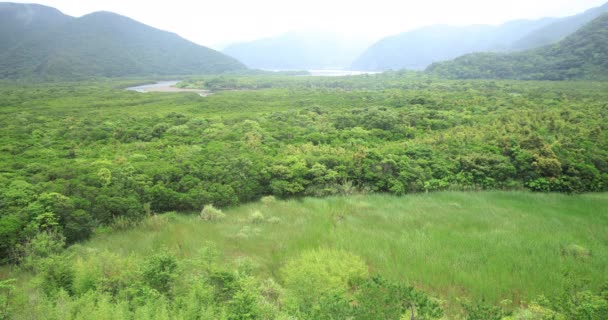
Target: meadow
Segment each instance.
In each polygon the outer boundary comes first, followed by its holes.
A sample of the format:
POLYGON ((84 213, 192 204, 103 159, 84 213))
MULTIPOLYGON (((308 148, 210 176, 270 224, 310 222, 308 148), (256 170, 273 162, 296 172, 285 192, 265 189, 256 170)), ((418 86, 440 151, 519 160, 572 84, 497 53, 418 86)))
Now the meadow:
MULTIPOLYGON (((27 272, 19 271, 21 285, 12 300, 19 308, 14 318, 61 318, 62 311, 74 318, 106 312, 106 316, 129 318, 126 314, 108 313, 103 307, 103 297, 93 303, 82 298, 96 291, 119 290, 105 307, 118 309, 128 300, 128 288, 142 286, 136 279, 137 271, 158 252, 169 252, 177 260, 180 280, 176 280, 171 292, 175 300, 193 290, 193 275, 205 274, 206 269, 231 270, 240 277, 247 276, 278 287, 285 283, 284 267, 303 253, 323 249, 350 253, 362 258, 370 274, 380 274, 391 281, 410 284, 436 298, 447 319, 466 318, 462 304, 479 301, 492 305, 501 305, 506 314, 515 311, 513 319, 540 319, 543 314, 533 313, 526 318, 527 306, 540 297, 555 297, 575 288, 597 291, 607 282, 608 266, 608 195, 604 193, 572 196, 557 194, 535 194, 527 192, 438 192, 397 197, 389 195, 360 195, 278 200, 271 198, 225 210, 225 218, 205 221, 198 213, 168 213, 152 216, 136 224, 102 229, 90 240, 70 247, 60 255, 74 269, 73 298, 58 296, 68 301, 40 304, 44 299, 27 272)), ((175 301, 163 314, 161 304, 150 318, 163 319, 187 318, 175 301)), ((290 290, 274 289, 280 292, 273 303, 279 306, 289 300, 290 290)), ((253 290, 263 296, 263 289, 259 287, 253 290)), ((276 311, 270 318, 280 317, 280 312, 276 311)))
MULTIPOLYGON (((110 251, 125 257, 132 255, 143 257, 166 248, 181 258, 190 258, 210 242, 222 252, 226 263, 248 258, 260 274, 267 277, 280 278, 279 269, 288 260, 307 250, 323 247, 345 250, 363 257, 371 269, 393 279, 415 284, 453 302, 458 298, 486 299, 494 303, 509 298, 516 306, 541 294, 556 295, 574 278, 588 280, 595 290, 607 280, 608 268, 608 194, 569 196, 557 194, 533 194, 525 192, 439 192, 399 197, 387 195, 359 195, 346 197, 308 198, 273 202, 269 204, 257 202, 225 210, 226 218, 217 222, 205 222, 196 214, 172 214, 156 218, 167 220, 157 229, 136 229, 102 235, 70 249, 76 252, 110 251), (257 222, 252 215, 257 211, 263 215, 257 222)), ((97 259, 93 253, 88 258, 97 259)))

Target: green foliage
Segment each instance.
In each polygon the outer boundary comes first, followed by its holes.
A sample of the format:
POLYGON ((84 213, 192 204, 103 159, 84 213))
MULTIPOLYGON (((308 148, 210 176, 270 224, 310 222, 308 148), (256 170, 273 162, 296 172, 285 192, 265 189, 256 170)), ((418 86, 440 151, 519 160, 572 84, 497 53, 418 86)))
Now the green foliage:
POLYGON ((9 319, 10 311, 9 307, 11 302, 11 298, 12 294, 16 288, 13 284, 15 281, 15 279, 7 279, 5 280, 0 280, 0 319, 9 319))
POLYGON ((40 264, 44 263, 45 259, 58 255, 63 251, 66 241, 62 234, 51 231, 45 231, 36 234, 33 238, 29 239, 25 244, 17 246, 16 250, 17 257, 22 267, 28 270, 36 270, 41 268, 40 264))
POLYGON ((479 301, 474 303, 466 303, 462 306, 467 315, 465 320, 502 320, 506 317, 510 315, 511 313, 502 309, 501 307, 489 305, 483 301, 479 301))
POLYGON ((257 296, 252 293, 245 290, 238 290, 234 295, 228 306, 228 313, 227 320, 246 320, 261 319, 260 311, 257 305, 257 296))
POLYGON ((177 259, 173 256, 167 253, 159 253, 149 258, 142 267, 142 275, 145 283, 162 294, 171 294, 174 286, 174 282, 178 275, 178 266, 177 259))
POLYGON ((335 301, 334 296, 345 294, 349 289, 353 281, 366 277, 368 272, 367 267, 361 258, 347 252, 330 249, 319 249, 304 252, 297 257, 289 261, 280 271, 286 288, 290 293, 291 301, 287 301, 288 307, 309 317, 316 309, 334 305, 335 301), (316 295, 310 295, 313 291, 316 295))
POLYGON ((40 280, 40 288, 49 296, 53 296, 64 290, 68 294, 73 294, 73 286, 75 274, 75 271, 69 260, 62 256, 58 255, 54 255, 39 261, 37 268, 37 273, 40 280))
MULTIPOLYGON (((66 318, 65 312, 78 317, 106 314, 116 318, 149 318, 199 314, 201 318, 222 319, 230 313, 268 318, 356 318, 358 288, 354 273, 366 278, 368 266, 388 281, 368 289, 370 300, 390 299, 383 290, 408 297, 402 301, 417 301, 420 288, 447 301, 446 315, 459 314, 458 296, 495 303, 505 298, 513 299, 513 309, 540 294, 554 297, 564 280, 558 277, 562 270, 575 270, 599 284, 605 280, 605 195, 593 194, 572 196, 518 192, 443 192, 396 197, 381 194, 338 196, 372 192, 399 195, 426 191, 519 189, 571 193, 606 191, 608 187, 607 87, 600 82, 441 81, 393 72, 380 75, 329 79, 279 76, 223 76, 228 81, 247 88, 265 86, 269 89, 219 92, 204 98, 193 94, 135 93, 115 88, 130 85, 127 81, 37 84, 1 83, 0 106, 6 117, 0 117, 0 258, 7 262, 19 244, 25 246, 40 233, 41 253, 34 266, 18 270, 20 282, 10 309, 18 313, 15 318, 66 318), (168 211, 197 211, 212 202, 222 213, 211 223, 201 223, 201 215, 161 214, 168 211), (55 242, 43 239, 47 233, 64 239, 72 255, 61 256, 74 270, 56 260, 55 242), (176 256, 179 274, 168 264, 154 262, 151 256, 162 248, 176 256), (212 239, 221 255, 201 249, 212 239), (251 214, 261 211, 265 221, 281 223, 256 223, 251 214), (273 194, 261 203, 237 206, 273 194), (100 236, 78 245, 95 230, 100 236), (265 287, 258 279, 280 279, 265 287), (416 285, 411 291, 399 281, 416 285), (303 196, 328 196, 317 200, 303 196)), ((601 310, 600 299, 581 297, 590 301, 585 310, 601 310)), ((415 311, 418 315, 435 301, 421 299, 415 311)), ((219 76, 205 76, 186 82, 193 86, 219 76)), ((367 312, 390 315, 393 309, 367 312)))
POLYGON ((226 219, 212 223, 200 223, 199 216, 173 213, 151 216, 129 229, 100 235, 82 244, 73 245, 63 254, 41 259, 33 274, 22 269, 8 276, 19 278, 10 297, 8 308, 12 319, 77 319, 106 316, 115 319, 152 318, 183 319, 412 319, 430 319, 463 317, 489 319, 515 312, 505 319, 601 319, 605 318, 606 289, 595 284, 605 280, 604 270, 607 252, 601 241, 607 227, 603 224, 606 196, 602 194, 577 195, 537 194, 518 192, 442 192, 399 197, 384 195, 295 199, 276 201, 271 204, 253 203, 228 209, 226 219), (269 216, 281 215, 281 225, 258 224, 259 235, 243 239, 232 237, 235 230, 251 224, 250 214, 261 209, 269 216), (560 286, 585 276, 592 280, 585 286, 560 286), (518 301, 496 307, 502 299, 519 296, 518 301), (463 309, 457 301, 472 300, 469 309, 463 309), (592 253, 587 256, 577 256, 569 252, 586 252, 592 253), (564 277, 559 269, 574 271, 564 277), (368 277, 368 269, 374 270, 375 276, 368 277), (535 296, 544 292, 548 298, 535 296), (430 296, 442 298, 440 303, 430 296))
POLYGON ((598 292, 594 292, 583 287, 578 280, 571 279, 571 284, 564 289, 561 295, 550 298, 542 296, 535 301, 536 305, 543 307, 553 312, 548 314, 556 318, 581 320, 586 319, 605 319, 608 315, 608 285, 602 286, 598 292))
POLYGON ((429 298, 425 293, 416 290, 412 287, 407 287, 397 283, 390 282, 377 275, 363 281, 357 286, 355 314, 355 319, 399 319, 406 314, 412 319, 440 319, 443 315, 443 311, 438 303, 429 298))

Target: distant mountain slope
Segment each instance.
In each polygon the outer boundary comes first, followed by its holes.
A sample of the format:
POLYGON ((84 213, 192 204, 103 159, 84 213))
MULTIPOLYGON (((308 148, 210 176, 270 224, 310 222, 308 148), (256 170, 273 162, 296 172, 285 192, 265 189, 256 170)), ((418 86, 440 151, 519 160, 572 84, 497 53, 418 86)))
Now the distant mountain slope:
POLYGON ((338 68, 348 68, 352 62, 366 47, 369 43, 354 39, 348 39, 332 34, 312 32, 290 32, 278 36, 245 43, 234 44, 225 48, 223 52, 241 61, 251 68, 278 70, 292 70, 338 68))
POLYGON ((45 32, 38 31, 32 35, 24 36, 22 41, 0 55, 0 78, 33 78, 52 79, 125 76, 152 75, 171 75, 215 73, 246 68, 241 63, 216 51, 190 42, 172 33, 156 29, 123 16, 107 12, 97 12, 78 18, 73 18, 52 28, 47 28, 45 32))
POLYGON ((517 50, 525 50, 539 47, 555 43, 563 39, 576 31, 586 24, 603 14, 608 12, 608 3, 607 3, 599 7, 588 10, 583 13, 574 16, 558 19, 554 22, 547 25, 521 38, 512 45, 512 49, 517 50))
POLYGON ((65 15, 58 10, 50 7, 34 4, 0 3, 0 52, 8 49, 16 45, 24 39, 64 24, 73 19, 72 17, 65 15))
POLYGON ((536 21, 514 21, 498 26, 481 25, 463 26, 455 26, 439 25, 422 28, 380 40, 367 50, 353 63, 352 68, 364 70, 413 69, 422 69, 434 62, 452 59, 463 54, 479 51, 492 51, 507 50, 513 41, 517 40, 521 35, 544 26, 552 22, 552 19, 543 19, 536 21))
POLYGON ((608 12, 608 3, 604 5, 574 16, 563 18, 546 18, 532 21, 526 20, 512 21, 499 26, 478 25, 474 26, 432 26, 419 29, 382 39, 369 48, 353 63, 352 68, 362 70, 417 69, 423 69, 434 62, 449 60, 465 54, 476 52, 508 52, 529 49, 555 43, 572 33, 604 12, 608 12))
POLYGON ((608 79, 608 12, 589 23, 557 44, 527 51, 508 54, 500 53, 478 53, 466 55, 449 62, 436 63, 428 67, 426 73, 448 78, 469 79, 479 78, 494 79, 555 80, 578 79, 608 79))

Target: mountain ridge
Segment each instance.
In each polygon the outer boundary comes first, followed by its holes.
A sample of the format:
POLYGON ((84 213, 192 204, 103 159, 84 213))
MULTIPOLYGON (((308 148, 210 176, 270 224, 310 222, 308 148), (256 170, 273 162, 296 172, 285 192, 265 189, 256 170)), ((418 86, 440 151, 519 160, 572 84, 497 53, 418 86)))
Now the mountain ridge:
POLYGON ((358 39, 347 39, 334 34, 305 31, 293 31, 274 36, 252 41, 232 44, 221 51, 241 61, 250 68, 278 70, 326 69, 330 68, 337 69, 348 68, 355 57, 365 49, 368 43, 358 39))
POLYGON ((425 72, 440 77, 456 79, 505 79, 528 80, 568 80, 572 79, 603 80, 608 79, 608 13, 605 13, 587 24, 577 31, 556 44, 516 53, 475 53, 462 56, 451 61, 435 63, 428 67, 425 72))
POLYGON ((507 22, 498 26, 484 25, 454 26, 437 25, 424 27, 380 39, 359 56, 350 67, 357 70, 386 70, 407 69, 422 70, 434 62, 450 60, 465 54, 476 52, 511 52, 540 47, 547 44, 555 43, 603 13, 608 12, 608 3, 601 6, 589 9, 582 13, 562 18, 543 18, 535 20, 516 20, 507 22), (549 35, 547 40, 534 40, 534 34, 549 35), (555 28, 559 27, 559 31, 547 32, 548 27, 555 28), (525 42, 519 43, 529 37, 525 42))
POLYGON ((213 73, 245 69, 245 66, 236 60, 212 49, 191 42, 174 33, 158 29, 125 16, 106 11, 98 11, 76 18, 69 17, 62 23, 42 31, 24 35, 23 39, 0 55, 0 78, 11 79, 28 78, 51 79, 134 76, 165 75, 179 75, 213 73))

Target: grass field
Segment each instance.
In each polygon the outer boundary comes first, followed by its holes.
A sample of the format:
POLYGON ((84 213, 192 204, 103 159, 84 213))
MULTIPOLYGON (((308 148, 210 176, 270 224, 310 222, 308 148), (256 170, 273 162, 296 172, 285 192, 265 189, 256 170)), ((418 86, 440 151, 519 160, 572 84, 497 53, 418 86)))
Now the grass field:
POLYGON ((384 195, 297 199, 267 203, 253 203, 226 210, 227 217, 223 221, 209 222, 201 220, 197 215, 169 214, 150 219, 135 229, 98 235, 88 242, 71 247, 81 260, 96 259, 98 251, 112 251, 122 256, 143 257, 161 249, 168 249, 181 258, 191 258, 211 242, 222 252, 225 263, 234 263, 248 257, 259 274, 280 279, 278 270, 286 260, 307 249, 321 247, 344 249, 363 257, 373 271, 416 285, 449 302, 448 306, 459 298, 484 299, 496 303, 508 298, 517 306, 541 294, 554 295, 574 278, 588 280, 591 287, 598 287, 608 279, 608 194, 567 195, 508 192, 482 192, 478 193, 444 192, 399 197, 384 195), (265 220, 251 218, 254 211, 261 211, 265 220))

